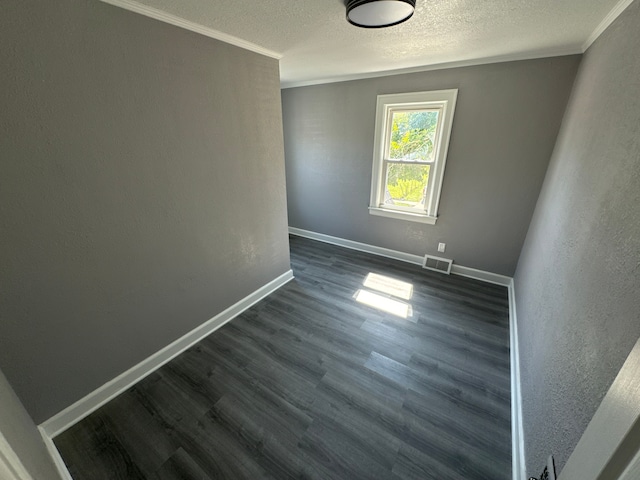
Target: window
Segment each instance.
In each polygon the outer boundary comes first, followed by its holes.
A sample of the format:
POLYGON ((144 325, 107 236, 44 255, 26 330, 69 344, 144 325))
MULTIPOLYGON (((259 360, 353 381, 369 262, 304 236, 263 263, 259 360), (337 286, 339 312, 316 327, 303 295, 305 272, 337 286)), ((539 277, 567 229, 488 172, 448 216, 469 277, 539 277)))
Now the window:
POLYGON ((377 108, 371 198, 369 210, 371 214, 425 223, 436 224, 437 213, 457 94, 457 89, 449 90, 388 95, 378 95, 377 108))

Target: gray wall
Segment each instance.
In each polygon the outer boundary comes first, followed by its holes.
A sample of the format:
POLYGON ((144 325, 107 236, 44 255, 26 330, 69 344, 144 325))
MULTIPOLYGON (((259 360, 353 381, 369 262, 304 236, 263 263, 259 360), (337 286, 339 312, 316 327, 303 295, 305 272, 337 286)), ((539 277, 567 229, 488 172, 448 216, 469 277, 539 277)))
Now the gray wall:
POLYGON ((539 474, 548 454, 553 454, 562 468, 640 334, 640 57, 640 2, 636 1, 595 43, 585 55, 518 266, 515 281, 519 328, 524 421, 528 474, 539 474))
POLYGON ((60 480, 55 466, 33 421, 26 411, 1 371, 0 372, 0 433, 9 443, 13 451, 19 458, 21 462, 35 480, 60 480))
POLYGON ((507 275, 513 275, 530 221, 580 60, 579 55, 401 75, 283 90, 283 108, 289 225, 300 228, 419 255, 436 254, 438 241, 448 244, 445 256, 462 265, 507 275), (368 210, 372 165, 376 99, 378 94, 457 88, 459 92, 437 224, 427 225, 369 215, 368 210))
POLYGON ((0 19, 0 139, 0 269, 2 273, 0 365, 32 417, 38 424, 289 269, 284 163, 278 61, 93 0, 65 0, 50 2, 27 0, 5 4, 0 19))

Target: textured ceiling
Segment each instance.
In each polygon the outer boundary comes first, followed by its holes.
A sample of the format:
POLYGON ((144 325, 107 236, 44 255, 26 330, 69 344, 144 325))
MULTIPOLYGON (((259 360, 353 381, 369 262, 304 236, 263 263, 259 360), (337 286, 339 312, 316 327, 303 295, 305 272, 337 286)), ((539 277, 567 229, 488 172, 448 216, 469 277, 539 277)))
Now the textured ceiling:
POLYGON ((376 72, 494 58, 529 57, 576 53, 601 22, 616 5, 617 0, 418 0, 416 13, 408 22, 388 29, 370 30, 354 27, 345 20, 344 0, 136 0, 141 3, 189 21, 242 39, 282 54, 281 71, 283 86, 376 72))

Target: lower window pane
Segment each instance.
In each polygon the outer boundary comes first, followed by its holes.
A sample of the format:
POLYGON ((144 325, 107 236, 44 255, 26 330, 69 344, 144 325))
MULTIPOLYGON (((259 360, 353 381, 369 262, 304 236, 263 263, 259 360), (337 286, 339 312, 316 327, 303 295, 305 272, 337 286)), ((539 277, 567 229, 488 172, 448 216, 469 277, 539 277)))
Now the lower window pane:
POLYGON ((388 163, 384 196, 384 205, 408 208, 414 208, 421 211, 425 211, 425 201, 427 190, 429 175, 431 166, 418 164, 412 165, 404 164, 388 163))

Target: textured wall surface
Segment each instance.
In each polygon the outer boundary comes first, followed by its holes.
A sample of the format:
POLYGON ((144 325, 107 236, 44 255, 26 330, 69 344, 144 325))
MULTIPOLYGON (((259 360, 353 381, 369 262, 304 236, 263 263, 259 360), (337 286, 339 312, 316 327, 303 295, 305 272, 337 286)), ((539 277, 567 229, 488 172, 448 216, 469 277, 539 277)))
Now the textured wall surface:
POLYGON ((289 269, 280 89, 277 61, 97 1, 65 0, 50 3, 27 0, 5 4, 0 19, 0 139, 0 270, 2 274, 0 305, 0 366, 33 418, 38 424, 289 269))
POLYGON ((60 480, 55 466, 34 423, 21 403, 2 372, 0 370, 0 435, 4 437, 29 473, 35 480, 60 480))
POLYGON ((282 90, 289 222, 291 226, 418 255, 437 254, 438 241, 448 244, 445 256, 462 265, 507 275, 513 274, 553 148, 580 59, 572 56, 420 73, 282 90), (379 94, 445 89, 458 88, 459 92, 444 180, 437 225, 427 225, 370 215, 368 211, 372 166, 376 99, 379 94))
POLYGON ((524 423, 528 474, 539 473, 549 454, 555 454, 560 469, 564 465, 640 334, 640 58, 640 3, 636 0, 590 48, 583 59, 557 144, 518 266, 515 280, 519 326, 524 423))

